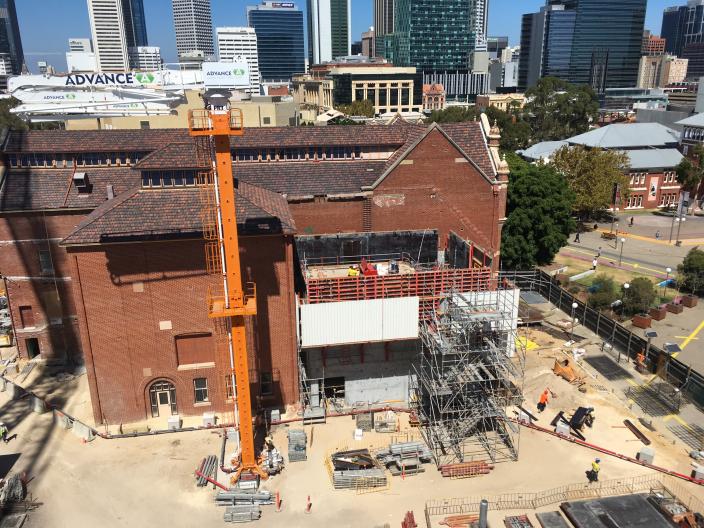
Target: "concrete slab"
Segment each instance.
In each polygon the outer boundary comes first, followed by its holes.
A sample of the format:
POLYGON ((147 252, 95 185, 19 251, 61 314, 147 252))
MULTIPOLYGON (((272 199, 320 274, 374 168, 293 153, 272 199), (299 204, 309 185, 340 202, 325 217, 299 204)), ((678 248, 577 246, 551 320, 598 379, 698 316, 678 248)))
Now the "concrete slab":
POLYGON ((624 496, 563 503, 561 509, 576 528, 602 528, 606 526, 617 526, 621 528, 672 528, 672 524, 668 522, 648 500, 646 494, 624 496))
POLYGON ((549 512, 537 513, 536 516, 542 528, 570 528, 562 515, 558 510, 554 512, 549 512))

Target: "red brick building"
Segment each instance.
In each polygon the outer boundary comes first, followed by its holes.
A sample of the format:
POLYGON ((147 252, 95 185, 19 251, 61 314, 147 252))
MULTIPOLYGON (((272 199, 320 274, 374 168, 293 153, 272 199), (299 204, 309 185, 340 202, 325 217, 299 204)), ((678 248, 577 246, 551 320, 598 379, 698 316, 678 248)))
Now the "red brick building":
MULTIPOLYGON (((13 322, 21 355, 86 362, 96 423, 126 423, 165 413, 194 414, 223 411, 231 388, 219 366, 226 363, 226 343, 206 315, 206 295, 220 280, 206 273, 197 179, 198 167, 193 143, 185 131, 171 130, 64 132, 60 131, 11 132, 4 142, 5 170, 0 188, 0 242, 5 248, 0 259, 0 273, 9 278, 8 288, 13 322)), ((477 247, 473 263, 498 266, 499 246, 506 201, 507 169, 497 154, 498 132, 483 122, 424 127, 411 125, 249 129, 233 141, 233 159, 239 183, 238 212, 244 277, 257 283, 258 314, 250 326, 249 337, 254 400, 259 408, 289 405, 298 401, 295 284, 297 269, 294 234, 437 229, 443 247, 451 230, 477 247)))

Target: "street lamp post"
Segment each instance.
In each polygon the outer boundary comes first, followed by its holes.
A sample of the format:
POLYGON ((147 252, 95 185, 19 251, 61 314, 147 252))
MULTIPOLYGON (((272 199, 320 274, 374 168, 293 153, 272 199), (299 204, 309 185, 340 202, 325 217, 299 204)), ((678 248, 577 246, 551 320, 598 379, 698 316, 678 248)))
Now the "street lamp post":
MULTIPOLYGON (((623 288, 624 289, 621 301, 621 313, 623 314, 625 307, 624 303, 627 295, 628 290, 630 287, 630 283, 624 283, 623 288)), ((618 351, 618 355, 617 362, 620 363, 621 355, 621 349, 619 346, 618 351)), ((612 338, 612 346, 614 346, 614 341, 616 325, 614 321, 614 332, 612 338)))
POLYGON ((619 258, 619 267, 621 267, 622 263, 622 258, 623 250, 625 243, 626 239, 625 238, 622 238, 620 239, 621 243, 621 248, 619 258))
POLYGON ((572 303, 571 324, 571 328, 570 341, 573 342, 574 340, 574 336, 575 316, 575 311, 578 306, 579 305, 575 302, 572 303))
POLYGON ((619 223, 615 223, 615 239, 614 237, 615 245, 615 250, 618 244, 618 239, 619 223))
POLYGON ((672 270, 670 267, 667 267, 666 270, 666 279, 664 283, 663 293, 663 297, 666 297, 667 288, 669 280, 669 276, 672 270))

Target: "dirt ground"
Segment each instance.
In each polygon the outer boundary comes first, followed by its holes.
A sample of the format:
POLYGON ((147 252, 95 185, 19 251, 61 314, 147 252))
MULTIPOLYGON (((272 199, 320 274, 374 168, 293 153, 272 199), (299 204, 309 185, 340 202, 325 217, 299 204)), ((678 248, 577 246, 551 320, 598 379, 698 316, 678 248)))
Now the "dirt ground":
MULTIPOLYGON (((223 526, 222 511, 213 504, 213 489, 196 487, 192 472, 203 457, 220 453, 221 438, 218 430, 166 434, 137 438, 105 440, 100 438, 85 444, 70 432, 54 426, 51 414, 30 413, 26 400, 10 401, 6 393, 0 393, 0 417, 17 437, 6 445, 0 444, 0 458, 3 462, 2 473, 24 471, 32 478, 28 490, 41 506, 31 513, 25 526, 32 528, 145 527, 150 526, 195 527, 223 526)), ((326 455, 338 447, 382 446, 390 441, 391 434, 367 433, 361 441, 353 441, 354 419, 342 416, 318 425, 305 427, 312 444, 308 450, 308 461, 289 463, 282 473, 266 482, 264 488, 281 493, 284 511, 277 513, 273 506, 264 506, 260 526, 305 527, 364 527, 399 526, 406 511, 414 510, 419 526, 425 526, 423 510, 426 500, 532 492, 586 481, 585 474, 596 452, 527 428, 521 432, 519 461, 497 464, 491 474, 472 479, 454 480, 442 478, 433 465, 425 465, 426 473, 401 479, 393 476, 389 490, 360 495, 352 491, 333 491, 324 462, 326 455), (303 513, 308 495, 313 503, 311 515, 303 513)), ((630 412, 604 379, 594 379, 588 372, 586 393, 551 373, 555 357, 562 357, 558 346, 563 342, 559 335, 531 331, 527 337, 540 346, 527 354, 525 387, 526 407, 539 417, 538 425, 547 426, 559 409, 568 412, 580 405, 595 406, 597 418, 593 428, 585 431, 586 440, 633 457, 642 445, 622 423, 626 417, 637 423, 638 416, 630 412), (548 386, 556 395, 543 414, 537 414, 536 403, 540 392, 548 386)), ((656 464, 687 474, 691 470, 687 447, 664 433, 643 430, 653 443, 656 464)), ((601 480, 651 474, 655 472, 616 458, 599 455, 602 459, 601 480)), ((287 449, 286 430, 298 424, 276 426, 273 433, 275 444, 285 453, 287 449)), ((64 397, 68 406, 83 404, 81 391, 62 393, 57 387, 54 395, 64 397)), ((491 525, 496 527, 508 512, 491 512, 491 525)), ((692 493, 704 499, 704 488, 682 483, 692 493)), ((403 415, 402 430, 410 430, 403 415)))

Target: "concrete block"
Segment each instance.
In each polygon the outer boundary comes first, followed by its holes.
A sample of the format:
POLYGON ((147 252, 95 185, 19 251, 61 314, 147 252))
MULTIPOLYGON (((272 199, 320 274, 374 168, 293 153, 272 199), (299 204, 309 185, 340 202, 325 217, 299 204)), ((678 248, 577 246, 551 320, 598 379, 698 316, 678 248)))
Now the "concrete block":
POLYGON ((72 429, 74 434, 78 437, 84 440, 89 442, 94 440, 95 436, 91 428, 90 428, 81 422, 75 421, 72 429))
POLYGON ((60 412, 54 411, 54 416, 57 426, 63 429, 67 430, 73 428, 73 421, 67 416, 60 412))
POLYGON ((271 421, 278 421, 281 419, 281 415, 280 410, 276 409, 275 409, 271 411, 271 413, 270 417, 271 421))
POLYGON ((8 381, 7 381, 9 397, 13 400, 19 400, 24 396, 25 392, 23 388, 16 384, 8 381))
POLYGON ((519 413, 518 418, 520 422, 527 423, 531 423, 530 417, 524 412, 523 411, 519 411, 519 413))
POLYGON ((0 392, 2 392, 6 391, 6 386, 7 382, 5 378, 4 377, 0 377, 0 392))
POLYGON ((211 412, 206 412, 208 413, 203 413, 202 420, 203 420, 202 425, 205 427, 212 427, 216 425, 215 417, 215 413, 211 412))
POLYGON ((361 429, 355 429, 353 435, 354 440, 362 440, 363 436, 363 430, 361 429))
POLYGON ((47 407, 45 401, 35 395, 31 395, 31 403, 32 411, 39 414, 42 414, 47 411, 47 407))
POLYGON ((566 436, 570 436, 570 425, 562 421, 558 421, 555 428, 555 432, 566 436))
POLYGON ((692 478, 699 479, 704 479, 704 466, 700 465, 693 465, 693 469, 691 475, 692 478))
POLYGON ((180 416, 176 415, 174 416, 170 416, 167 421, 167 429, 170 430, 177 430, 181 428, 181 424, 182 422, 180 418, 180 416))
POLYGON ((655 454, 655 450, 651 447, 643 447, 637 452, 636 459, 644 463, 653 464, 655 454))

